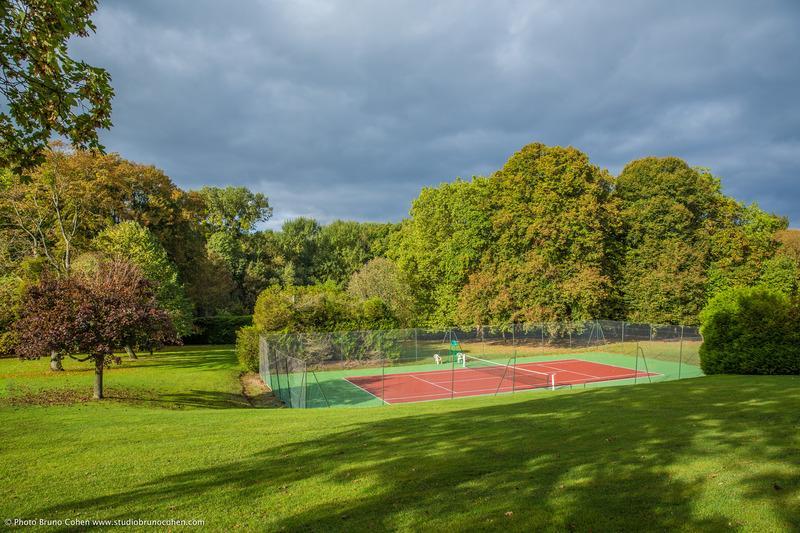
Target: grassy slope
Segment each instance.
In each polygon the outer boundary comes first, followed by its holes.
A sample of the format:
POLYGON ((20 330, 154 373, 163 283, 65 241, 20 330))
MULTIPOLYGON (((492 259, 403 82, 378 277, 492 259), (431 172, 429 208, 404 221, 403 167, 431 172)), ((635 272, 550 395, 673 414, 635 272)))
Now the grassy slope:
MULTIPOLYGON (((285 409, 260 410, 243 408, 231 350, 208 351, 185 349, 178 353, 159 355, 108 372, 107 385, 120 391, 145 391, 150 401, 133 405, 120 401, 59 406, 0 407, 0 517, 163 518, 203 518, 209 528, 345 530, 425 529, 682 530, 791 530, 800 528, 800 377, 713 377, 649 385, 542 394, 467 399, 378 408, 292 411, 285 409)), ((14 395, 27 387, 42 389, 74 379, 74 385, 90 386, 91 374, 43 378, 45 362, 0 361, 0 377, 14 395)))

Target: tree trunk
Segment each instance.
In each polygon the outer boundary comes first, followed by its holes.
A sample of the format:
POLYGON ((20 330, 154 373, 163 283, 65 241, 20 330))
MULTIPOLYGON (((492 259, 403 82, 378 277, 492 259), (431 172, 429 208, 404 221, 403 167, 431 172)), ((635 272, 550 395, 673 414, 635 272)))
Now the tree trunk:
POLYGON ((124 348, 130 360, 137 360, 138 358, 136 354, 130 345, 126 345, 124 348))
POLYGON ((50 367, 51 371, 63 371, 62 360, 62 356, 55 351, 51 351, 50 362, 50 367))
POLYGON ((98 400, 103 398, 103 380, 104 360, 104 356, 100 355, 94 355, 95 363, 95 370, 94 393, 93 397, 98 400))

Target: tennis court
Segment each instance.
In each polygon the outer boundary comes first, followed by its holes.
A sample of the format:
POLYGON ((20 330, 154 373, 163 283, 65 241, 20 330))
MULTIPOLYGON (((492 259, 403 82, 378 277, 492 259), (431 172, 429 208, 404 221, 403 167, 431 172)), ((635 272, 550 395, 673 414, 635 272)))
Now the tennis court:
POLYGON ((349 376, 344 380, 388 404, 426 401, 513 392, 538 389, 553 389, 564 386, 620 380, 651 377, 657 374, 623 367, 577 359, 568 359, 507 365, 503 365, 490 361, 469 357, 462 367, 451 368, 448 364, 443 370, 438 370, 381 375, 349 376))
POLYGON ((629 385, 689 378, 703 375, 699 365, 699 347, 703 339, 696 327, 642 324, 610 321, 572 321, 553 323, 528 323, 468 328, 414 328, 403 330, 376 330, 337 332, 280 333, 262 335, 259 340, 259 372, 263 380, 288 407, 298 408, 339 407, 364 407, 509 393, 629 385))

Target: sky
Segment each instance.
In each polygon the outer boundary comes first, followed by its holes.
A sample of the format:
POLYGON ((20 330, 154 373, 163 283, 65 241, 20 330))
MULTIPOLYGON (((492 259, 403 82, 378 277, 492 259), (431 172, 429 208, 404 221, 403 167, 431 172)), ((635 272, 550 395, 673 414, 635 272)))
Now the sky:
POLYGON ((161 167, 181 188, 236 185, 267 194, 275 212, 268 228, 300 215, 326 222, 339 218, 367 221, 397 221, 404 217, 421 188, 462 177, 491 174, 525 144, 571 145, 587 153, 592 162, 617 175, 628 161, 647 156, 678 156, 721 177, 725 193, 788 217, 792 227, 800 227, 800 1, 781 1, 494 1, 451 0, 397 2, 366 0, 203 1, 199 0, 103 1, 95 15, 96 35, 70 43, 73 54, 110 71, 115 92, 112 129, 100 136, 107 149, 135 161, 161 167))

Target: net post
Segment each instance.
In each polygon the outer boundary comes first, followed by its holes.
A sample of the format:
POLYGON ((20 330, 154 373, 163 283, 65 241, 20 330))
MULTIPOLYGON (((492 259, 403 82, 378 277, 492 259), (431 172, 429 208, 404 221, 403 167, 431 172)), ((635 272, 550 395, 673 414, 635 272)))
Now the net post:
POLYGON ((649 372, 649 368, 647 364, 645 353, 641 347, 639 347, 639 351, 641 351, 641 353, 642 359, 644 364, 648 379, 649 382, 652 383, 652 379, 649 372))

